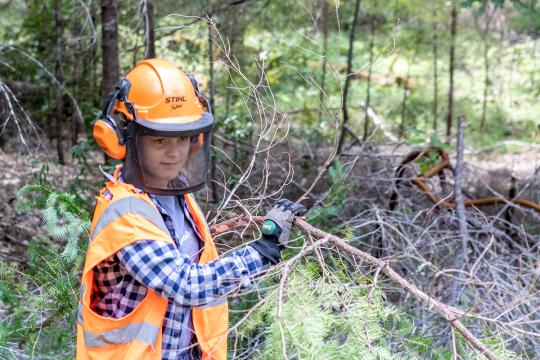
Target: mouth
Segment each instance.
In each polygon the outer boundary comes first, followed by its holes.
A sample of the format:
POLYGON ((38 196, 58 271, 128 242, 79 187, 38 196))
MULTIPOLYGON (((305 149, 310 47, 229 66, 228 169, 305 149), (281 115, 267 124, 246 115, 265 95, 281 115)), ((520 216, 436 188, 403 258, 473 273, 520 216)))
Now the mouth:
POLYGON ((176 167, 181 163, 177 162, 161 162, 161 165, 165 167, 169 167, 172 168, 176 167))

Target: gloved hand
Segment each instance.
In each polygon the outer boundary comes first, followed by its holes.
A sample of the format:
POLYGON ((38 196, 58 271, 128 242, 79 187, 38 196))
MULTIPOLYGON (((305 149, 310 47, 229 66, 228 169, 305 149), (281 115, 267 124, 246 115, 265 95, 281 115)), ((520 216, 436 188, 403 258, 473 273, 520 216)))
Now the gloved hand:
POLYGON ((306 211, 306 208, 302 205, 291 201, 287 199, 280 199, 266 216, 263 224, 262 237, 250 245, 274 264, 276 264, 280 261, 281 251, 288 240, 293 220, 295 215, 300 215, 306 211))

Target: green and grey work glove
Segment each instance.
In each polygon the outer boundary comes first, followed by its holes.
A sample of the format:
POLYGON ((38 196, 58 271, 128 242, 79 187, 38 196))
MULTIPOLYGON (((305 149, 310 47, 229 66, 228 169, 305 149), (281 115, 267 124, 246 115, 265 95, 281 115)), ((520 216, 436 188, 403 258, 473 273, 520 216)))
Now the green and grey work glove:
POLYGON ((304 206, 286 199, 280 199, 265 217, 262 229, 262 237, 251 244, 258 252, 269 260, 272 264, 276 264, 280 261, 281 251, 288 240, 294 216, 303 214, 306 210, 304 206))

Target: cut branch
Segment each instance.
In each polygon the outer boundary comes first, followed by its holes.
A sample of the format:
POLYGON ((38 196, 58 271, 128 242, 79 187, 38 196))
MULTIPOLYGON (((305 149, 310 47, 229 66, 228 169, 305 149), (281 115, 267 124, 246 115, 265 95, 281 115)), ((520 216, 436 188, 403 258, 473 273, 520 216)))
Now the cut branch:
MULTIPOLYGON (((389 278, 426 306, 429 311, 436 312, 449 322, 469 343, 474 348, 481 352, 488 360, 498 360, 499 358, 464 326, 459 319, 462 317, 468 317, 468 313, 440 302, 433 297, 427 294, 393 270, 386 261, 377 258, 365 252, 350 245, 343 239, 328 233, 311 225, 303 219, 297 217, 293 223, 304 232, 319 241, 309 247, 315 249, 314 245, 318 245, 329 242, 352 255, 357 256, 372 266, 380 270, 389 278)), ((259 216, 255 217, 242 216, 231 219, 218 224, 211 228, 212 235, 216 235, 243 226, 249 226, 255 223, 262 224, 264 218, 259 216)), ((294 257, 291 261, 296 261, 294 257)))

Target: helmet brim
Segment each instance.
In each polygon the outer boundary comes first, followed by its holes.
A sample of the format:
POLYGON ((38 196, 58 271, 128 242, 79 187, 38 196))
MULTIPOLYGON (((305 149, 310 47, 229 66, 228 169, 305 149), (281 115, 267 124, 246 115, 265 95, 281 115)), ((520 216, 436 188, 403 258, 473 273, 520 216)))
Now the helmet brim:
POLYGON ((176 119, 172 118, 166 119, 168 122, 159 122, 159 120, 154 120, 150 121, 139 118, 133 121, 138 125, 138 128, 148 135, 159 136, 192 136, 202 132, 208 132, 213 127, 214 121, 212 114, 205 111, 200 117, 200 118, 194 121, 185 122, 186 118, 176 119))

